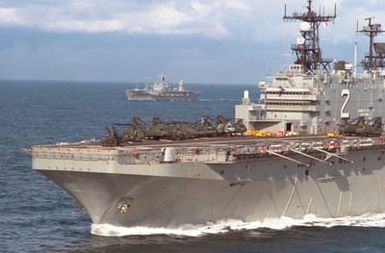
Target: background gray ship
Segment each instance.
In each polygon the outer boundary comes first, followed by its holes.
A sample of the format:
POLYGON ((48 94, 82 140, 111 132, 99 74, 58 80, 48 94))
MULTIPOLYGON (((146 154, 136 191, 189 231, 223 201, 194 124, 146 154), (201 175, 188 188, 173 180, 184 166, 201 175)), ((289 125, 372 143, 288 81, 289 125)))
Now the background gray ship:
POLYGON ((142 89, 137 88, 133 89, 127 89, 126 92, 128 100, 145 101, 193 101, 197 99, 200 93, 193 91, 184 89, 184 85, 183 80, 179 81, 176 87, 173 88, 167 81, 165 76, 161 75, 158 81, 152 84, 146 84, 144 88, 142 89))
POLYGON ((253 136, 240 136, 246 129, 239 125, 226 133, 221 121, 208 124, 194 125, 175 122, 169 126, 155 119, 151 127, 133 122, 122 131, 111 129, 109 136, 96 143, 79 143, 60 145, 38 145, 30 148, 33 168, 52 180, 74 197, 90 216, 94 224, 109 224, 120 226, 177 227, 186 224, 211 224, 217 221, 235 219, 245 221, 255 221, 284 216, 300 218, 307 214, 313 214, 319 217, 333 217, 358 215, 385 211, 385 149, 383 132, 385 75, 381 70, 384 57, 381 44, 373 44, 373 37, 382 32, 381 25, 370 23, 361 30, 370 37, 370 50, 364 61, 364 74, 357 74, 356 64, 351 65, 345 62, 338 62, 333 70, 329 69, 331 61, 323 59, 319 43, 319 27, 321 23, 333 21, 337 15, 323 15, 313 11, 312 1, 308 0, 307 11, 289 16, 285 13, 284 20, 301 20, 301 37, 292 48, 297 56, 296 62, 285 71, 280 72, 272 81, 258 83, 262 93, 258 104, 251 103, 246 91, 241 104, 236 106, 236 118, 242 120, 249 131, 262 131, 282 134, 280 138, 257 138, 253 136), (326 138, 325 134, 339 132, 344 134, 335 138, 326 138))

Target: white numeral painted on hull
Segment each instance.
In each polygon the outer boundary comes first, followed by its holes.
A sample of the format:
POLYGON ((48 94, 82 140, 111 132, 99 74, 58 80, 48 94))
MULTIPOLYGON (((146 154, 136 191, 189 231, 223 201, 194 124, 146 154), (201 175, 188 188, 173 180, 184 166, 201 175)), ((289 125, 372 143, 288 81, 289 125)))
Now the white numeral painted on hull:
POLYGON ((341 110, 341 117, 342 119, 346 119, 350 118, 350 113, 348 112, 344 112, 347 105, 349 101, 350 97, 350 91, 347 89, 343 89, 341 92, 341 98, 345 97, 346 95, 346 98, 342 105, 341 110))

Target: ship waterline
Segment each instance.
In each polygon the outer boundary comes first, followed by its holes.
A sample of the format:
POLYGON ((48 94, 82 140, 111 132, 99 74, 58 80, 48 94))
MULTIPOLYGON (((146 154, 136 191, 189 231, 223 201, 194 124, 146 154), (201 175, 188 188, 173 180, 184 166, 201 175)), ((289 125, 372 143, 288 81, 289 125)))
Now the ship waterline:
POLYGON ((239 219, 248 222, 284 216, 301 219, 306 214, 314 214, 318 217, 336 217, 381 212, 385 209, 385 153, 382 149, 351 151, 343 159, 333 158, 329 161, 333 166, 300 157, 292 156, 293 159, 299 159, 305 163, 309 163, 309 168, 278 157, 267 157, 256 160, 225 164, 191 163, 162 163, 154 165, 144 164, 128 165, 115 161, 73 161, 56 159, 52 160, 41 158, 34 159, 33 167, 62 187, 80 203, 90 216, 94 224, 110 224, 120 226, 177 227, 187 224, 205 224, 221 220, 239 219))
POLYGON ((129 90, 126 90, 126 92, 128 100, 133 101, 192 101, 196 100, 199 96, 199 94, 195 92, 191 91, 164 91, 160 93, 155 93, 151 91, 144 89, 133 89, 129 90))

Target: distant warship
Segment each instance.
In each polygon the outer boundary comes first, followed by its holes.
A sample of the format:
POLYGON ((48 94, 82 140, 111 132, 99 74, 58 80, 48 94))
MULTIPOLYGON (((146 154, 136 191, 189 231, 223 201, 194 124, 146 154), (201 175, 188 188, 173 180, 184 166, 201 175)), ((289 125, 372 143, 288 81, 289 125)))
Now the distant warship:
POLYGON ((186 224, 209 224, 224 220, 261 221, 267 218, 289 217, 300 218, 307 214, 313 214, 319 217, 338 217, 380 212, 385 212, 385 147, 383 130, 385 81, 384 62, 385 56, 384 43, 374 43, 374 37, 383 32, 381 25, 372 23, 372 19, 368 19, 368 25, 359 31, 370 37, 369 53, 365 58, 362 65, 365 71, 361 75, 357 71, 357 65, 339 61, 331 68, 332 60, 322 58, 319 40, 319 24, 335 21, 336 14, 326 15, 313 11, 312 0, 307 0, 307 11, 288 16, 285 9, 284 21, 301 21, 300 30, 302 36, 292 48, 298 58, 288 69, 277 74, 271 82, 259 82, 260 96, 258 103, 252 103, 246 90, 241 104, 236 105, 234 122, 219 117, 213 122, 206 118, 196 124, 179 122, 165 123, 156 118, 150 126, 136 119, 121 131, 111 127, 108 136, 96 143, 76 143, 64 145, 37 145, 30 148, 33 168, 55 182, 75 198, 90 216, 94 224, 110 224, 120 226, 177 227, 186 224), (266 137, 258 137, 262 133, 271 133, 266 137))
POLYGON ((143 89, 134 88, 136 89, 127 89, 126 92, 128 100, 151 101, 191 101, 196 100, 199 95, 199 93, 189 90, 185 90, 183 80, 179 81, 177 87, 173 88, 171 86, 166 80, 166 77, 163 75, 161 75, 159 81, 152 84, 146 84, 143 89))

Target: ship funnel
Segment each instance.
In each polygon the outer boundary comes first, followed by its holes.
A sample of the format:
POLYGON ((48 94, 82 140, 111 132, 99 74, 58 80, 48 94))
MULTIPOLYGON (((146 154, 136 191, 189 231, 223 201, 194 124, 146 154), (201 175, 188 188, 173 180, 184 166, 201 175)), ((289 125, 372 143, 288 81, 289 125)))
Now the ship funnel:
POLYGON ((242 100, 242 104, 250 104, 249 93, 249 91, 248 90, 244 90, 244 94, 242 100))

